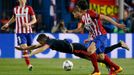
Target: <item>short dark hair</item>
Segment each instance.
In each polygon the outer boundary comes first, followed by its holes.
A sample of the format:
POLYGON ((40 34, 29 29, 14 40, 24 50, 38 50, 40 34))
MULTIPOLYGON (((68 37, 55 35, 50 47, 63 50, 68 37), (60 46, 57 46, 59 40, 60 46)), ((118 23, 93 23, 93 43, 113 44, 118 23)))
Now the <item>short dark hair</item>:
POLYGON ((49 37, 44 34, 39 34, 39 35, 37 39, 38 43, 40 41, 44 41, 48 39, 49 37))
POLYGON ((85 0, 78 0, 77 5, 81 10, 85 10, 89 8, 88 2, 85 0))

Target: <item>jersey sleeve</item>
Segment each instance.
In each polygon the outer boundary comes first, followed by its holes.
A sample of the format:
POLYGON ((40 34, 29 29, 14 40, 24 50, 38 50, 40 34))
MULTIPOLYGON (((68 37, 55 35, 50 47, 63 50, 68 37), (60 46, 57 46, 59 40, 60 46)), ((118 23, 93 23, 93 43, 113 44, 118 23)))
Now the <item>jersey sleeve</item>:
POLYGON ((31 15, 35 15, 35 13, 32 7, 31 6, 27 7, 29 8, 29 12, 27 12, 31 15))

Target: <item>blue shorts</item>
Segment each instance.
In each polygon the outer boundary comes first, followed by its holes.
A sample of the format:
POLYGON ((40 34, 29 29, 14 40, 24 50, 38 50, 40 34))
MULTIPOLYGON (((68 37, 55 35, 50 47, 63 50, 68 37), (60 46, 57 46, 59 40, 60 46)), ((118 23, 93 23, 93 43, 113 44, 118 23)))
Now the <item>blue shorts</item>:
POLYGON ((18 45, 27 44, 29 47, 32 43, 33 38, 31 33, 26 34, 25 32, 25 34, 21 33, 22 34, 17 34, 17 39, 18 45))
POLYGON ((96 51, 97 54, 104 53, 105 49, 107 46, 107 36, 105 35, 101 35, 99 36, 98 36, 93 40, 89 42, 89 46, 92 42, 95 42, 97 50, 96 51))

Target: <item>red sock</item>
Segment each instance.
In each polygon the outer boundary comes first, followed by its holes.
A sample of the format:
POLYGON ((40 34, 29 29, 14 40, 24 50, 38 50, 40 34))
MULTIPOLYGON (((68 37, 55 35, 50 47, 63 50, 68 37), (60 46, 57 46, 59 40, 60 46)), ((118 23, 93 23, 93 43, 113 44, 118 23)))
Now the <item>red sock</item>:
POLYGON ((94 53, 89 56, 94 68, 94 72, 99 72, 97 60, 97 56, 96 53, 94 53))
POLYGON ((119 69, 119 66, 112 62, 108 56, 106 54, 104 60, 104 61, 112 67, 116 68, 114 69, 119 69))
MULTIPOLYGON (((28 57, 24 57, 25 59, 26 64, 29 65, 30 65, 30 58, 28 57)), ((23 51, 23 53, 24 55, 29 53, 27 52, 29 51, 24 50, 26 51, 23 51)))

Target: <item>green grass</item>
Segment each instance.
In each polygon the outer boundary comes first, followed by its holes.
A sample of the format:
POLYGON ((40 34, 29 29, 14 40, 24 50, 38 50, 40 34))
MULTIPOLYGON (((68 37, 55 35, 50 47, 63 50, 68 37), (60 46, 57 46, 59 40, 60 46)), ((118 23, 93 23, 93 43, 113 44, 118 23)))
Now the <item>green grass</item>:
MULTIPOLYGON (((80 59, 68 59, 71 60, 74 64, 74 69, 73 67, 72 71, 64 71, 62 68, 62 64, 65 59, 31 59, 31 61, 33 65, 34 66, 33 71, 28 71, 27 66, 25 64, 24 59, 0 59, 0 75, 86 75, 90 74, 93 70, 91 63, 86 60, 80 59)), ((134 75, 134 59, 113 59, 113 61, 117 63, 124 68, 123 72, 117 75, 134 75)), ((107 75, 108 73, 107 69, 105 67, 101 67, 99 64, 99 67, 101 71, 102 75, 107 75)))

